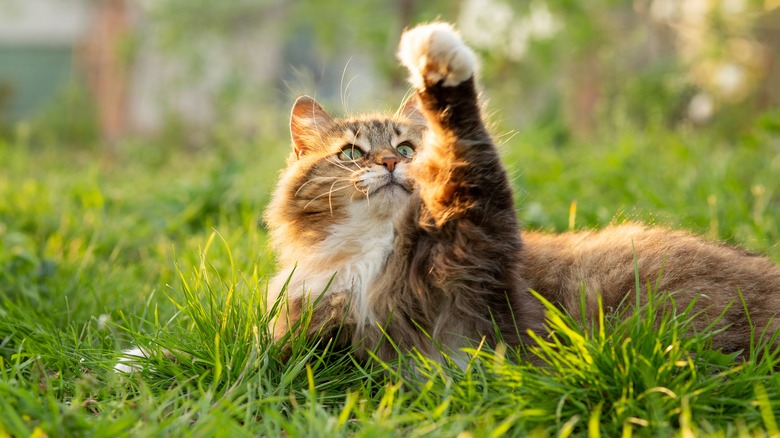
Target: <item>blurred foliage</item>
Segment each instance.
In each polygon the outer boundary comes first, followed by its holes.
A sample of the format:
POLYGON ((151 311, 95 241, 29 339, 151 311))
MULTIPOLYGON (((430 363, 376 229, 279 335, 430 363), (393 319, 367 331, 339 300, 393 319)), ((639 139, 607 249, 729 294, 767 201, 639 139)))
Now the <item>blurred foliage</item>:
POLYGON ((29 131, 31 143, 51 146, 85 149, 93 149, 98 145, 100 138, 95 106, 88 91, 82 82, 76 81, 71 81, 55 95, 54 99, 41 111, 31 119, 30 124, 35 127, 29 131))
MULTIPOLYGON (((174 52, 199 54, 197 40, 226 39, 250 32, 270 16, 285 23, 281 38, 288 42, 287 52, 313 51, 320 60, 363 52, 369 53, 380 74, 399 86, 401 73, 393 55, 400 31, 411 23, 441 19, 458 22, 468 40, 482 51, 486 87, 502 89, 492 97, 502 96, 524 112, 516 118, 532 122, 537 114, 576 119, 580 99, 599 115, 618 114, 641 123, 661 117, 672 123, 684 118, 687 105, 697 90, 708 92, 717 103, 738 103, 746 99, 762 73, 759 59, 761 50, 753 35, 755 19, 763 13, 764 3, 755 0, 712 2, 657 0, 599 0, 585 3, 562 0, 507 2, 499 0, 466 0, 459 2, 401 0, 393 2, 369 1, 347 4, 337 0, 284 2, 276 0, 210 2, 202 1, 167 0, 150 6, 149 14, 157 23, 161 42, 174 52)), ((294 61, 303 62, 295 53, 290 53, 294 61)))
POLYGON ((467 39, 485 51, 485 83, 499 83, 503 95, 518 102, 531 122, 540 114, 561 122, 577 135, 592 135, 601 123, 629 120, 639 127, 658 122, 671 126, 691 122, 747 126, 755 113, 762 110, 751 100, 764 79, 767 49, 756 37, 756 22, 769 7, 758 1, 641 0, 637 1, 598 0, 585 3, 557 0, 510 3, 497 0, 464 0, 459 22, 467 39), (736 105, 739 111, 728 111, 736 105))
MULTIPOLYGON (((770 48, 759 38, 755 24, 769 12, 772 2, 760 0, 596 0, 583 3, 569 0, 462 0, 458 2, 413 0, 346 2, 342 0, 230 0, 215 2, 204 0, 165 0, 135 3, 136 32, 117 49, 128 66, 151 53, 177 65, 160 73, 163 84, 152 95, 160 110, 160 132, 169 144, 212 144, 215 131, 232 131, 250 137, 267 128, 262 121, 270 111, 285 113, 295 94, 311 93, 331 107, 381 109, 398 104, 407 86, 394 54, 400 34, 405 26, 438 19, 454 22, 482 58, 482 82, 499 123, 514 129, 538 124, 555 127, 559 142, 569 138, 594 138, 622 123, 634 126, 713 126, 724 135, 742 134, 756 115, 766 109, 755 96, 766 76, 770 48), (192 109, 206 116, 186 117, 192 109), (201 101, 188 99, 192 93, 202 96, 201 101)), ((85 119, 92 110, 77 113, 56 103, 35 121, 56 138, 89 141, 94 133, 88 122, 75 122, 74 115, 85 119)), ((59 101, 75 98, 71 90, 59 101)))

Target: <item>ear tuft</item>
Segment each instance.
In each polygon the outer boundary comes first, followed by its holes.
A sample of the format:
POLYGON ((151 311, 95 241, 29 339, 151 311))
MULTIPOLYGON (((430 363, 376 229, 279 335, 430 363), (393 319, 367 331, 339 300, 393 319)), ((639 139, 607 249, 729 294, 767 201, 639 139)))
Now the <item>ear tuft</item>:
POLYGON ((422 112, 421 106, 417 94, 415 92, 405 100, 397 111, 395 116, 409 122, 424 125, 428 123, 422 112))
POLYGON ((301 157, 313 147, 321 142, 321 138, 334 122, 333 118, 330 116, 316 100, 308 96, 304 95, 299 97, 294 104, 291 112, 290 127, 293 146, 297 157, 301 157))

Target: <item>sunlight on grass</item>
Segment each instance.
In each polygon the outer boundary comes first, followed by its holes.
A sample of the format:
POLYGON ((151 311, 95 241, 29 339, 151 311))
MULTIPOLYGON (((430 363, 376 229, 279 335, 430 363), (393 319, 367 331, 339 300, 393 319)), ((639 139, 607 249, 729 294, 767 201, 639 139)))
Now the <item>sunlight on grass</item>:
MULTIPOLYGON (((82 157, 10 143, 0 144, 0 265, 0 436, 158 435, 313 436, 632 436, 748 436, 777 433, 780 408, 780 381, 775 372, 780 356, 771 349, 776 333, 753 333, 753 348, 740 359, 710 349, 717 329, 693 330, 694 310, 674 311, 669 296, 659 290, 642 306, 630 298, 616 315, 599 312, 591 323, 583 315, 566 315, 547 303, 547 332, 533 334, 537 345, 527 346, 544 365, 531 365, 517 348, 479 344, 468 350, 465 368, 450 360, 434 361, 412 351, 389 364, 375 359, 362 362, 322 341, 308 340, 296 333, 275 344, 267 327, 278 306, 267 310, 266 287, 274 265, 261 220, 262 210, 287 150, 287 140, 277 140, 278 149, 257 160, 258 144, 239 145, 229 153, 179 153, 143 164, 144 146, 128 152, 127 165, 105 169, 82 157), (132 359, 140 371, 127 374, 112 371, 123 349, 141 346, 149 357, 132 359)), ((774 219, 780 171, 773 143, 730 144, 676 131, 617 132, 599 145, 579 143, 553 146, 544 128, 511 139, 505 159, 516 177, 520 216, 533 227, 561 230, 602 226, 614 220, 630 219, 689 228, 705 234, 716 217, 718 237, 780 258, 780 223, 774 219)))

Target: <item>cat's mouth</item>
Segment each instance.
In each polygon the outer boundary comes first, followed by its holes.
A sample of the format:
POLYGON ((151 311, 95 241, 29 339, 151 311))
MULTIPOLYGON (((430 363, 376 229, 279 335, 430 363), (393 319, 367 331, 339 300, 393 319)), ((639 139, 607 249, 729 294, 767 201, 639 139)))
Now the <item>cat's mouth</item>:
POLYGON ((407 193, 412 193, 409 189, 397 180, 394 179, 380 187, 375 190, 374 194, 387 190, 400 189, 407 193))
POLYGON ((393 198, 397 196, 404 196, 412 193, 414 188, 413 180, 404 174, 402 170, 397 168, 395 172, 390 172, 383 168, 365 172, 363 174, 356 183, 356 187, 368 197, 377 195, 384 197, 393 198))

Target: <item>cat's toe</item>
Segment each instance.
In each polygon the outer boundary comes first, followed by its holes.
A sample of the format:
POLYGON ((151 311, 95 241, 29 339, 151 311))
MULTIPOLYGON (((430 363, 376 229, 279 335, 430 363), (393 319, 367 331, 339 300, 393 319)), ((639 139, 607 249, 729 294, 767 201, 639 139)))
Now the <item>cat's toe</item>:
POLYGON ((398 56, 401 61, 410 71, 410 82, 415 88, 423 89, 427 86, 436 84, 440 82, 447 87, 455 86, 472 77, 476 69, 476 57, 472 50, 464 43, 456 31, 448 23, 430 23, 408 30, 402 35, 399 47, 398 56))

